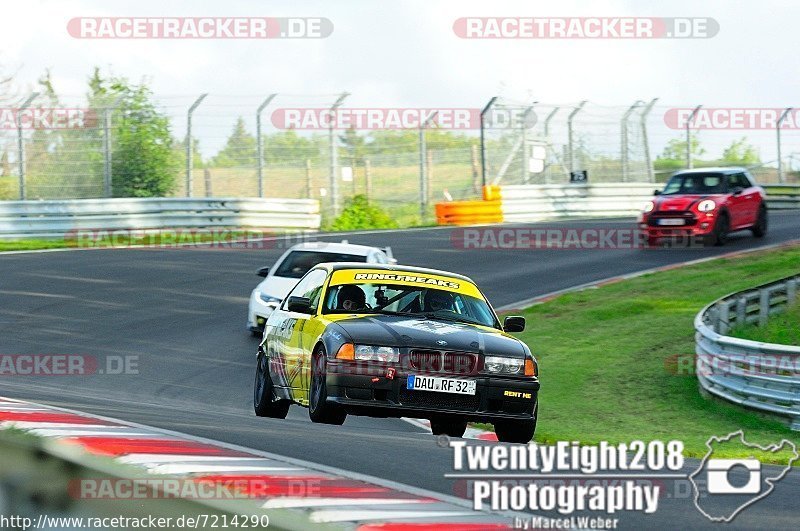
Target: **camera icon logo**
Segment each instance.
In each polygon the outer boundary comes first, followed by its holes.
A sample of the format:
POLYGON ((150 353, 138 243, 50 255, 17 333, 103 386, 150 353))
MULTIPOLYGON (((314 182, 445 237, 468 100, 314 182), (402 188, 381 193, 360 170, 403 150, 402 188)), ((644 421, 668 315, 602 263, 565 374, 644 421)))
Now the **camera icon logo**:
POLYGON ((761 463, 756 459, 709 459, 707 463, 707 490, 709 494, 758 494, 761 489, 761 463), (745 482, 738 481, 737 474, 747 478, 745 482))
POLYGON ((792 468, 792 464, 800 458, 797 448, 791 441, 784 439, 777 443, 763 446, 746 441, 742 429, 724 436, 711 436, 706 443, 708 451, 696 470, 688 476, 694 491, 694 504, 703 515, 713 522, 730 522, 743 510, 769 495, 774 489, 776 484, 783 479, 792 468), (771 462, 785 460, 784 464, 762 467, 762 461, 771 462), (778 455, 784 456, 778 460, 778 455), (731 455, 737 457, 727 458, 731 455))

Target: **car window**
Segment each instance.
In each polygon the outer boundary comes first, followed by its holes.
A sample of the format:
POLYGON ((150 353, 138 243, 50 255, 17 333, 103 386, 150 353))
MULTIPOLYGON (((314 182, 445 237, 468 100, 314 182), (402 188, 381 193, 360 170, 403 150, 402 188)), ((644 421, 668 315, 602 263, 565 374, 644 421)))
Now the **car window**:
POLYGON ((377 251, 372 253, 371 257, 371 261, 374 263, 381 264, 388 264, 388 260, 386 256, 383 252, 377 251))
POLYGON ((669 180, 661 195, 680 194, 701 194, 724 193, 725 189, 725 181, 722 174, 718 173, 687 173, 675 175, 669 180))
POLYGON ((323 310, 324 313, 348 312, 353 311, 352 305, 345 304, 345 300, 358 300, 357 309, 363 312, 408 315, 422 315, 426 317, 495 327, 499 327, 493 313, 485 300, 467 295, 433 288, 400 285, 369 283, 335 285, 328 290, 323 310))
POLYGON ((310 298, 313 307, 318 301, 325 281, 327 277, 327 272, 323 269, 317 269, 311 271, 299 281, 297 285, 292 290, 287 297, 296 296, 310 298))
POLYGON ((294 278, 301 278, 312 268, 320 263, 331 262, 366 262, 366 256, 353 254, 301 250, 293 251, 284 259, 275 272, 275 276, 294 278))
POLYGON ((737 173, 729 176, 729 190, 737 187, 742 188, 747 188, 751 186, 751 184, 743 173, 737 173))

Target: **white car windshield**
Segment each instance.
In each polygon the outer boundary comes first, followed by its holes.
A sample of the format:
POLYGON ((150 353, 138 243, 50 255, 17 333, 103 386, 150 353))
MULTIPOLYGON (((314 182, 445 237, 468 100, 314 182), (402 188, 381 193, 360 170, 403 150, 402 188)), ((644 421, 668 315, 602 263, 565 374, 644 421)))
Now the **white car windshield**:
POLYGON ((318 264, 328 262, 366 262, 368 258, 364 255, 358 255, 342 253, 311 251, 292 251, 282 262, 274 274, 276 276, 292 278, 302 278, 310 269, 318 264))

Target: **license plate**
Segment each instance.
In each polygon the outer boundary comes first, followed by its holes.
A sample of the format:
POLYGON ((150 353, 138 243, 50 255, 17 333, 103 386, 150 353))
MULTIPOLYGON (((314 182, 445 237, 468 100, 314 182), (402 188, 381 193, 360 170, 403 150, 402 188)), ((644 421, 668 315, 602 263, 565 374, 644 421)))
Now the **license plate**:
POLYGON ((470 395, 475 395, 476 391, 476 380, 471 380, 415 375, 409 375, 407 381, 407 389, 414 390, 440 392, 470 395))
POLYGON ((685 225, 685 220, 683 219, 667 218, 663 218, 658 220, 658 224, 664 226, 674 226, 685 225))

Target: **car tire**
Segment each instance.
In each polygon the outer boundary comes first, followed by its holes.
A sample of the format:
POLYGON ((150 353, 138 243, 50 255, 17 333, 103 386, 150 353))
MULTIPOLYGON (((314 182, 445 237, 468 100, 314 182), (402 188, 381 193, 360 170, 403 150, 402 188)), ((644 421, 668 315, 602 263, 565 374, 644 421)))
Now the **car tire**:
POLYGON ((309 416, 312 422, 336 425, 344 424, 347 414, 339 405, 327 401, 326 369, 327 363, 326 353, 322 347, 318 347, 314 352, 312 359, 311 384, 309 390, 309 416))
POLYGON ((708 235, 706 242, 708 246, 723 246, 727 241, 730 228, 730 221, 727 213, 722 213, 717 220, 712 233, 708 235))
POLYGON ((758 216, 756 222, 752 227, 751 230, 753 234, 756 238, 761 238, 765 236, 767 232, 768 228, 768 216, 766 207, 762 205, 759 209, 758 216))
POLYGON ((257 364, 254 388, 254 409, 257 416, 261 417, 278 418, 283 419, 287 416, 290 405, 290 402, 286 400, 275 400, 273 384, 269 371, 269 364, 267 359, 263 352, 260 352, 257 359, 257 364))
POLYGON ((467 421, 463 419, 430 419, 431 430, 434 435, 445 435, 449 437, 458 438, 463 437, 467 427, 467 421))
POLYGON ((499 442, 519 443, 526 444, 532 440, 535 433, 538 416, 538 401, 534 409, 534 418, 530 420, 499 419, 493 422, 496 434, 499 442))

